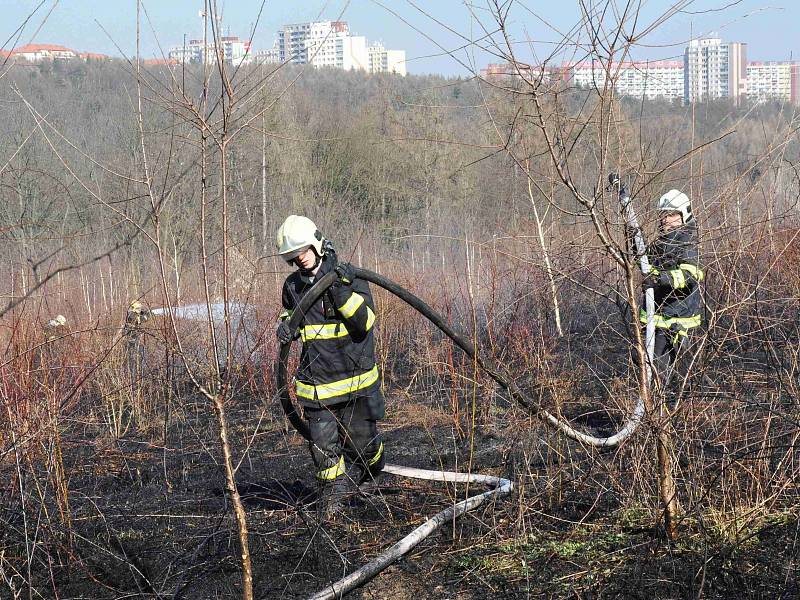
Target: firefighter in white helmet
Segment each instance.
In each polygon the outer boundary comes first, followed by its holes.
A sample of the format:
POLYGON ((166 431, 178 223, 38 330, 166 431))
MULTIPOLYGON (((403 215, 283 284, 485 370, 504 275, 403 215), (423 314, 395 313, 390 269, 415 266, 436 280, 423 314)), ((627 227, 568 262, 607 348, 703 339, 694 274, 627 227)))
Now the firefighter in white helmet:
MULTIPOLYGON (((654 361, 659 384, 663 389, 675 380, 678 352, 693 330, 702 324, 700 283, 705 277, 698 260, 698 230, 692 213, 690 199, 679 190, 673 189, 662 195, 658 202, 660 236, 647 248, 648 255, 651 260, 651 270, 642 283, 642 290, 653 288, 655 300, 655 323, 656 327, 654 361)), ((643 308, 639 317, 642 323, 647 323, 646 315, 643 308)))
POLYGON ((143 374, 145 355, 143 324, 150 318, 151 312, 143 302, 137 299, 131 302, 126 313, 123 334, 125 341, 128 372, 131 380, 131 391, 138 394, 143 374))
POLYGON ((143 323, 149 319, 151 315, 150 312, 142 302, 138 300, 132 301, 127 310, 126 317, 126 326, 133 329, 138 329, 143 323))
POLYGON ((49 341, 53 340, 61 336, 66 335, 67 331, 67 320, 63 315, 59 314, 47 322, 43 328, 47 339, 49 341))
POLYGON ((317 279, 334 269, 340 278, 305 314, 299 328, 302 350, 296 377, 296 395, 304 410, 311 434, 310 448, 321 490, 319 507, 329 516, 338 509, 345 493, 382 471, 385 459, 383 445, 377 424, 385 412, 374 348, 375 307, 368 283, 354 277, 352 265, 338 262, 332 244, 324 238, 313 222, 304 216, 290 215, 279 228, 276 243, 279 256, 298 269, 286 278, 282 292, 283 311, 276 334, 282 343, 289 343, 293 335, 286 322, 303 296, 317 279))

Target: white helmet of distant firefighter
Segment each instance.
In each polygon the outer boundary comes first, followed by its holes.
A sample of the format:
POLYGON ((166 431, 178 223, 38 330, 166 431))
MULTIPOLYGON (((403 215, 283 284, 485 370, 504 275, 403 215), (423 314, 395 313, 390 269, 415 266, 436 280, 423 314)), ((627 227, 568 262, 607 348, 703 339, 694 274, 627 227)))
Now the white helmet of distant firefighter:
POLYGON ((681 213, 683 219, 683 223, 689 222, 692 218, 691 203, 687 195, 676 189, 672 189, 661 196, 658 202, 657 209, 660 212, 677 212, 681 213))
POLYGON ((278 230, 276 240, 278 252, 282 259, 290 263, 299 255, 311 246, 319 257, 323 256, 323 237, 312 220, 303 216, 289 215, 278 230))

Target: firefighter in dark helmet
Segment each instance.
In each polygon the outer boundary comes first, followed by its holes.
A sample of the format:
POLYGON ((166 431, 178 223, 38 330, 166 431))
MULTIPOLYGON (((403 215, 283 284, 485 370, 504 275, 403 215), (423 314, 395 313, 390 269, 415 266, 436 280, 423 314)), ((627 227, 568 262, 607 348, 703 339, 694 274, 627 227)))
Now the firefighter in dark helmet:
POLYGON ((312 221, 304 216, 290 215, 279 228, 276 242, 279 255, 297 270, 286 278, 282 292, 283 311, 276 333, 281 343, 289 343, 293 337, 286 321, 303 296, 319 278, 335 269, 338 279, 305 314, 298 332, 303 345, 296 377, 296 395, 304 410, 311 434, 310 449, 320 487, 319 506, 328 517, 340 507, 343 497, 358 485, 378 474, 384 466, 384 447, 377 425, 385 411, 374 347, 375 308, 368 282, 355 278, 351 264, 338 262, 332 244, 325 239, 312 221))
MULTIPOLYGON (((651 262, 651 270, 642 283, 642 290, 653 288, 655 303, 655 337, 654 364, 659 386, 663 389, 686 373, 677 373, 679 351, 694 330, 702 324, 700 286, 705 276, 698 261, 698 230, 692 214, 690 201, 686 194, 674 189, 664 194, 658 202, 660 236, 646 249, 651 262)), ((644 309, 641 310, 640 319, 643 324, 647 321, 644 309)))

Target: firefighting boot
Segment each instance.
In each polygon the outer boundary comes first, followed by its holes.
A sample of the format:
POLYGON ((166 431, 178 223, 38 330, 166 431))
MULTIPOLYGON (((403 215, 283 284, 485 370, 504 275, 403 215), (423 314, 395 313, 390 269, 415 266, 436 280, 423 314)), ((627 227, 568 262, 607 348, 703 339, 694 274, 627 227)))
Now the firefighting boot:
POLYGON ((327 517, 335 514, 339 509, 344 491, 345 475, 345 461, 343 456, 339 456, 338 459, 331 458, 319 452, 315 452, 317 446, 312 446, 312 453, 319 468, 316 474, 317 484, 317 496, 316 503, 319 520, 323 520, 327 517))
POLYGON ((318 486, 317 507, 318 518, 320 522, 329 521, 334 521, 338 515, 342 512, 350 487, 347 477, 344 473, 332 480, 324 481, 320 481, 318 486))
POLYGON ((360 467, 361 471, 359 474, 358 485, 359 489, 363 492, 369 492, 378 486, 378 478, 382 472, 385 462, 384 444, 381 442, 375 454, 370 458, 366 460, 366 465, 360 467))

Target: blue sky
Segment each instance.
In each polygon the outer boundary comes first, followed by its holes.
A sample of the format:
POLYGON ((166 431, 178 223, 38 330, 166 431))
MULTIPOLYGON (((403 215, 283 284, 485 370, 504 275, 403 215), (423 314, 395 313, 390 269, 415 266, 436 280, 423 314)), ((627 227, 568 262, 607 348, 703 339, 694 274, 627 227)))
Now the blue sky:
MULTIPOLYGON (((409 72, 466 75, 470 62, 479 68, 498 59, 472 43, 497 27, 487 9, 487 0, 473 0, 468 4, 461 0, 268 0, 254 37, 254 48, 271 47, 277 27, 285 23, 340 18, 349 22, 351 31, 372 40, 381 40, 387 48, 406 49, 409 72), (455 50, 461 62, 445 55, 443 49, 455 50)), ((716 32, 725 40, 747 42, 749 60, 786 60, 791 56, 800 59, 800 36, 796 34, 800 19, 800 1, 782 0, 770 4, 753 0, 699 0, 684 3, 685 10, 666 21, 631 51, 636 60, 680 57, 685 40, 694 35, 716 32)), ((119 55, 116 44, 126 53, 134 53, 136 0, 46 0, 24 31, 17 45, 30 41, 59 43, 77 50, 119 55), (54 6, 51 14, 37 33, 42 18, 54 6)), ((578 1, 545 2, 538 0, 518 0, 512 5, 507 24, 520 60, 534 62, 548 54, 557 40, 581 18, 578 1)), ((193 38, 202 34, 202 22, 198 15, 204 0, 142 0, 151 24, 143 23, 143 53, 147 56, 159 56, 159 43, 164 49, 181 44, 184 33, 193 38)), ((216 0, 224 15, 224 31, 246 38, 256 20, 261 0, 216 0)), ((0 34, 4 42, 42 0, 0 0, 3 17, 0 34)), ((649 23, 675 3, 667 0, 645 0, 639 24, 649 23)), ((584 29, 579 41, 585 45, 587 38, 584 29)), ((599 0, 587 0, 585 4, 600 4, 599 0)), ((571 51, 560 56, 570 59, 571 51)))

